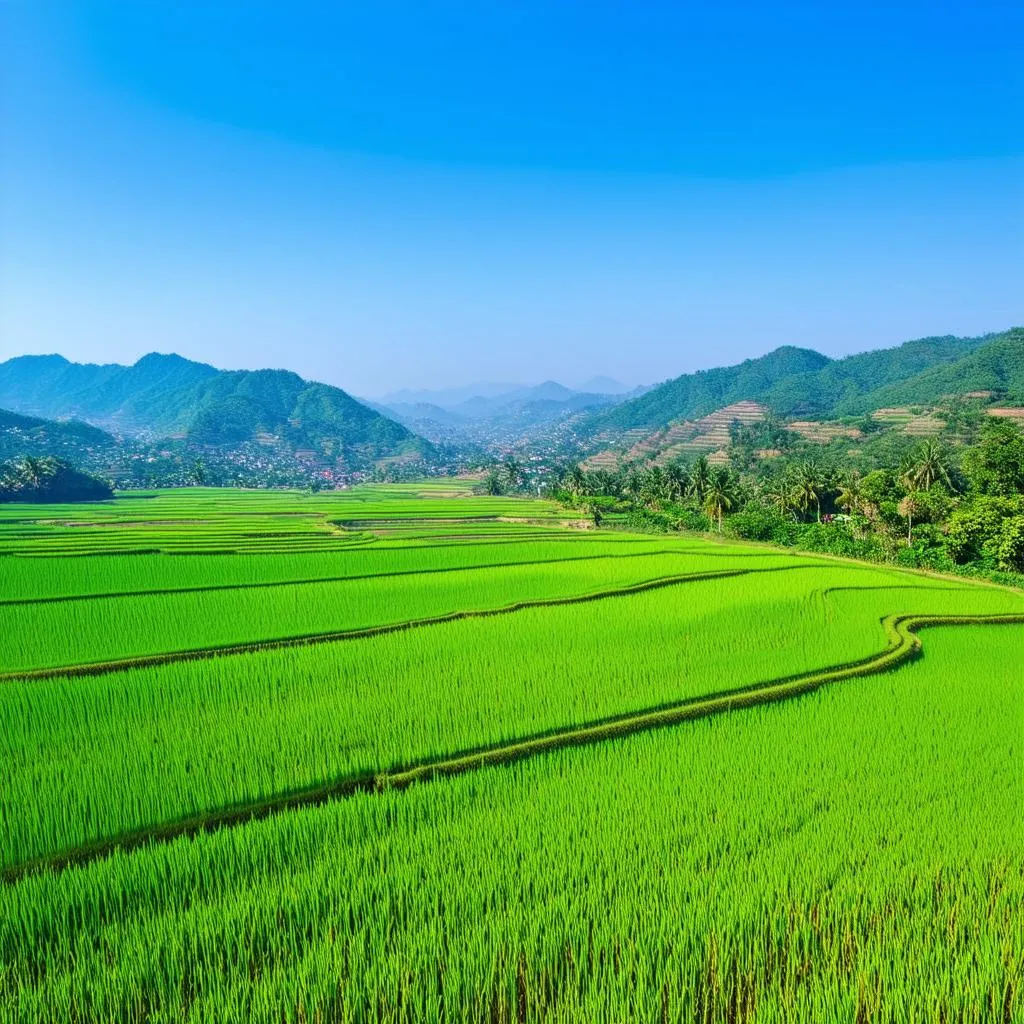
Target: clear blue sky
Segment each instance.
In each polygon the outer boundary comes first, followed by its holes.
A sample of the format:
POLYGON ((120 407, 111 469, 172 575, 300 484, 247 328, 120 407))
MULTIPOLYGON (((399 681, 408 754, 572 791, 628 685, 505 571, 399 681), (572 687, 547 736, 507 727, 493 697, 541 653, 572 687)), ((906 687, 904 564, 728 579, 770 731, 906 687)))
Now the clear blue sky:
POLYGON ((575 382, 601 372, 634 384, 733 361, 791 342, 836 355, 934 333, 978 333, 1024 322, 1024 3, 772 3, 353 2, 0 0, 0 231, 0 355, 54 351, 89 361, 132 361, 147 350, 173 351, 228 367, 284 366, 362 394, 490 380, 575 382))

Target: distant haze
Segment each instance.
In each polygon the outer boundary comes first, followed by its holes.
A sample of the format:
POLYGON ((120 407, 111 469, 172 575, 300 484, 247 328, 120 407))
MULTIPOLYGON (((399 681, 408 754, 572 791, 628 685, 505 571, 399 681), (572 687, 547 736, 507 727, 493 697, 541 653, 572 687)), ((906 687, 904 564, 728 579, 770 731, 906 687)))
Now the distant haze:
POLYGON ((593 375, 634 387, 796 344, 836 356, 930 335, 975 335, 1024 321, 1024 60, 1024 5, 1003 3, 635 5, 398 3, 114 4, 93 0, 62 4, 12 0, 0 5, 4 102, 0 114, 0 357, 58 351, 75 361, 131 363, 154 349, 230 368, 283 367, 367 396, 488 381, 590 388, 593 375))

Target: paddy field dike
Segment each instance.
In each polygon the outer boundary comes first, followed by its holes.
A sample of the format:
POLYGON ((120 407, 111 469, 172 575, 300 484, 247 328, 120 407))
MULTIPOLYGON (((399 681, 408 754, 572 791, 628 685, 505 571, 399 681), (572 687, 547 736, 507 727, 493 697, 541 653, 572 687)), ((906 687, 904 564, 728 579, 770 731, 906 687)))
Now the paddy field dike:
POLYGON ((1020 1022, 1024 1010, 1024 592, 989 584, 693 536, 588 529, 552 502, 473 495, 457 480, 312 494, 201 489, 128 493, 107 504, 0 507, 0 1022, 520 1022, 1020 1022))

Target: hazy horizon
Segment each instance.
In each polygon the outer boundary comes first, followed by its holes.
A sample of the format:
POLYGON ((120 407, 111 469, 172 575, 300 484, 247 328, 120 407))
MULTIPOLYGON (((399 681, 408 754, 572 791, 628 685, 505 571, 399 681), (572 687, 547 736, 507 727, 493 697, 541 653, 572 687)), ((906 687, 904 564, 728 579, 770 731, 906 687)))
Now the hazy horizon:
POLYGON ((75 361, 131 363, 148 351, 171 351, 227 369, 282 367, 365 396, 493 381, 574 383, 599 374, 635 387, 797 344, 836 357, 932 335, 979 335, 1024 322, 1024 73, 1014 56, 1024 17, 1018 5, 866 5, 847 11, 747 4, 700 12, 526 3, 506 12, 460 5, 383 3, 372 8, 217 4, 182 9, 81 0, 60 6, 16 0, 0 8, 5 79, 0 176, 0 357, 56 351, 75 361))

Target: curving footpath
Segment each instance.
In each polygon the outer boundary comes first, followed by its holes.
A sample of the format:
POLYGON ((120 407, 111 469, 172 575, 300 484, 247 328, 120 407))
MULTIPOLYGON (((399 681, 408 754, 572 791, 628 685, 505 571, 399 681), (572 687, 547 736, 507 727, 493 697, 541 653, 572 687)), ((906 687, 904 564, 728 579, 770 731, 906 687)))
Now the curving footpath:
POLYGON ((891 615, 881 620, 889 641, 883 650, 867 658, 800 675, 779 678, 745 687, 543 734, 429 761, 399 769, 337 781, 132 832, 110 840, 94 843, 7 867, 0 876, 8 884, 42 870, 58 871, 108 856, 116 851, 127 852, 154 843, 243 824, 288 810, 317 805, 357 793, 402 789, 412 785, 495 765, 504 764, 565 747, 585 745, 726 712, 797 697, 833 683, 885 672, 911 660, 922 648, 917 632, 926 627, 957 625, 1024 625, 1024 614, 993 615, 891 615))

